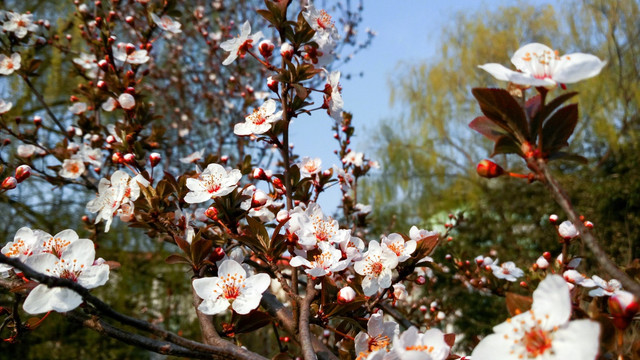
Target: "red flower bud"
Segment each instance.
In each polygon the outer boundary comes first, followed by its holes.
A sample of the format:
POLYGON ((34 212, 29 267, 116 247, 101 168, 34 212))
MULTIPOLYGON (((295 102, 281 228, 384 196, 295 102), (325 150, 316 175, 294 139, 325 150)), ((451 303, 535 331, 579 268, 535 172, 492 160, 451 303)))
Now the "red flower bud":
POLYGON ((126 54, 129 55, 133 53, 136 49, 135 45, 128 43, 125 48, 126 54))
POLYGON ((268 180, 268 178, 262 168, 256 168, 252 171, 252 175, 254 179, 261 180, 268 180))
POLYGON ((4 190, 8 190, 16 188, 17 186, 18 181, 13 177, 8 177, 4 179, 0 187, 0 189, 4 190))
POLYGON ((639 311, 639 304, 637 298, 632 294, 626 291, 620 290, 608 299, 609 311, 613 317, 613 324, 619 329, 623 330, 627 328, 633 319, 634 315, 639 311))
POLYGON ((125 162, 131 164, 135 162, 135 155, 131 153, 126 153, 123 158, 125 162))
POLYGON ((343 304, 349 303, 355 299, 356 295, 355 291, 350 287, 346 287, 342 288, 338 293, 338 303, 343 304))
POLYGON ((117 152, 114 152, 112 156, 112 161, 114 164, 118 164, 123 162, 123 158, 121 153, 117 152))
POLYGON ((154 152, 149 155, 149 157, 150 163, 152 167, 154 167, 158 165, 162 158, 160 154, 155 152, 154 152))
POLYGON ((42 119, 41 117, 36 115, 35 117, 34 115, 33 121, 35 126, 38 127, 42 125, 42 119))
POLYGON ((18 183, 20 183, 30 177, 31 173, 31 169, 29 165, 19 165, 15 170, 15 177, 18 183))
POLYGON ((205 210, 204 214, 210 219, 215 221, 216 220, 218 219, 218 210, 214 207, 209 207, 209 208, 205 210))
POLYGON ((498 177, 504 174, 504 170, 500 166, 493 162, 485 159, 480 162, 477 166, 477 173, 482 177, 489 178, 493 178, 498 177))

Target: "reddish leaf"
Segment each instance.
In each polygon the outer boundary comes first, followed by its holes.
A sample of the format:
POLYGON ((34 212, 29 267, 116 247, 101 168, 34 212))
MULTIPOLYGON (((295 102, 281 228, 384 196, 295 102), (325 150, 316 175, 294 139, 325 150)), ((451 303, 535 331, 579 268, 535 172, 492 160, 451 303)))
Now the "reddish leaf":
POLYGON ((540 125, 561 105, 568 100, 577 94, 577 92, 568 92, 562 94, 551 101, 547 104, 542 107, 539 112, 536 113, 535 117, 530 117, 531 121, 530 127, 531 131, 531 138, 534 139, 537 137, 540 125))
POLYGON ((578 104, 572 104, 562 108, 557 111, 544 123, 542 135, 542 148, 544 153, 552 153, 563 147, 568 146, 568 140, 574 131, 578 121, 578 104))
POLYGON ((166 263, 171 264, 179 264, 177 263, 191 264, 191 261, 185 257, 181 255, 175 254, 171 254, 173 255, 169 255, 165 260, 166 263))
POLYGON ((530 310, 533 300, 531 297, 529 297, 510 292, 506 292, 506 302, 507 308, 511 316, 514 316, 530 310))
POLYGON ((515 99, 507 90, 501 89, 475 88, 471 91, 477 100, 484 115, 491 119, 498 125, 514 136, 517 139, 523 142, 529 139, 529 130, 525 115, 523 110, 515 99))
POLYGON ((492 157, 498 154, 508 154, 512 153, 517 154, 524 157, 520 145, 512 138, 508 135, 504 135, 499 138, 496 142, 494 146, 493 152, 490 156, 492 157))
POLYGON ((451 347, 453 347, 455 340, 456 335, 453 333, 447 333, 449 334, 444 334, 444 339, 445 343, 451 347))
POLYGON ((252 310, 249 314, 243 315, 239 315, 235 324, 234 329, 236 334, 253 332, 258 329, 268 325, 274 320, 270 315, 264 312, 257 310, 252 310))
POLYGON ((478 132, 494 142, 501 136, 508 134, 503 128, 498 125, 486 116, 479 116, 474 119, 469 125, 470 128, 478 132))

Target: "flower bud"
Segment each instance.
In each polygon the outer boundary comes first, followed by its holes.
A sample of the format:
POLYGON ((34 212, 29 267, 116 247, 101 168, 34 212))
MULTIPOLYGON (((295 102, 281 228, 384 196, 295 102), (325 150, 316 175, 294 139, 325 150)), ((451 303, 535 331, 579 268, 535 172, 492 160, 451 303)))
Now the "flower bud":
POLYGON ((267 78, 267 85, 270 90, 277 93, 278 91, 278 87, 279 83, 270 76, 270 77, 267 78))
POLYGON ((291 59, 292 58, 294 53, 294 49, 292 45, 288 43, 285 43, 281 45, 281 49, 280 50, 281 56, 287 59, 291 59))
POLYGON ((623 330, 627 328, 633 319, 634 315, 639 311, 639 305, 637 300, 633 294, 623 290, 619 290, 610 297, 608 301, 609 307, 609 311, 613 317, 613 324, 619 329, 623 330))
POLYGON ((19 165, 15 170, 15 177, 18 183, 20 183, 30 177, 31 173, 31 169, 29 165, 19 165))
POLYGON ((549 221, 553 224, 555 224, 558 220, 558 215, 554 214, 553 214, 549 216, 549 221))
POLYGON ((589 229, 593 229, 594 225, 591 221, 585 221, 584 224, 585 227, 589 229))
POLYGON ((272 56, 274 48, 275 48, 274 44, 269 40, 264 40, 260 42, 258 47, 259 49, 260 54, 266 59, 272 56))
POLYGON ((1 190, 8 190, 16 188, 17 186, 18 181, 13 177, 8 177, 4 179, 0 187, 1 190))
POLYGON ((136 49, 135 45, 131 44, 132 43, 127 43, 125 47, 125 50, 127 55, 131 55, 136 49))
POLYGON ((578 231, 575 227, 572 222, 567 220, 561 223, 558 228, 558 232, 561 237, 566 240, 569 240, 579 235, 578 231))
POLYGON ((218 210, 214 207, 210 207, 206 209, 204 214, 210 219, 215 221, 216 220, 218 219, 218 210))
POLYGON ((352 288, 347 286, 339 290, 338 295, 338 302, 341 304, 345 304, 350 302, 354 300, 356 296, 355 292, 352 288))
POLYGON ((549 266, 549 262, 543 255, 536 260, 536 266, 540 269, 545 269, 549 266))
POLYGON ((255 168, 254 170, 253 168, 252 174, 253 178, 259 180, 268 180, 264 171, 262 168, 255 168))
POLYGON ((130 110, 134 108, 136 103, 134 98, 131 94, 127 93, 122 93, 118 98, 118 102, 122 108, 127 109, 125 110, 130 110))
POLYGON ((151 166, 152 167, 154 167, 158 165, 162 158, 160 154, 156 152, 154 152, 149 155, 149 158, 151 166))
POLYGON ((131 153, 126 153, 123 158, 125 162, 131 164, 135 162, 135 155, 131 153))
POLYGON ((123 162, 123 158, 121 153, 117 152, 114 152, 112 156, 112 161, 114 164, 118 164, 123 162))
POLYGON ((126 17, 125 18, 125 22, 130 25, 134 23, 135 18, 132 16, 128 16, 126 17))
POLYGON ((259 190, 256 190, 252 198, 251 206, 255 208, 260 207, 266 204, 269 198, 267 194, 263 191, 258 189, 259 190))
POLYGON ((220 163, 222 164, 226 164, 228 162, 229 158, 229 156, 227 155, 222 155, 220 158, 220 163))
POLYGON ((504 170, 500 166, 493 162, 485 159, 480 162, 477 166, 477 173, 482 177, 489 178, 493 178, 498 177, 504 174, 504 170))
POLYGON ((99 80, 96 85, 98 89, 102 90, 106 90, 107 89, 107 85, 105 81, 101 80, 99 80))
POLYGON ((42 118, 40 116, 36 115, 35 117, 34 115, 33 122, 36 127, 38 127, 42 125, 42 118))

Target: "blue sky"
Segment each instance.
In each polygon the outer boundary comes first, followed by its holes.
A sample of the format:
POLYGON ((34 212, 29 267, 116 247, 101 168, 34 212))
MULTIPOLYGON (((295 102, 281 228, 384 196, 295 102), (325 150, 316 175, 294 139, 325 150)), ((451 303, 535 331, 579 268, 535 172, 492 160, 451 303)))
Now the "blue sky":
MULTIPOLYGON (((363 77, 354 76, 349 80, 342 80, 343 96, 346 111, 353 113, 356 135, 352 149, 372 153, 372 146, 367 134, 374 130, 379 120, 394 116, 394 110, 389 103, 390 93, 388 82, 400 61, 420 63, 438 56, 436 52, 440 47, 439 37, 443 28, 453 21, 458 12, 476 13, 480 16, 485 12, 501 6, 516 5, 518 1, 498 0, 450 0, 446 1, 426 0, 398 0, 394 1, 365 1, 361 31, 368 27, 378 33, 370 47, 357 54, 350 62, 338 69, 344 73, 356 74, 363 72, 363 77)), ((302 156, 321 157, 324 169, 339 161, 333 152, 337 144, 333 139, 331 130, 332 120, 318 111, 313 117, 300 117, 292 126, 292 141, 295 146, 295 151, 302 156)), ((320 196, 320 202, 325 211, 332 214, 339 201, 339 189, 335 188, 320 196)), ((526 4, 537 5, 559 3, 552 0, 528 0, 526 4)))

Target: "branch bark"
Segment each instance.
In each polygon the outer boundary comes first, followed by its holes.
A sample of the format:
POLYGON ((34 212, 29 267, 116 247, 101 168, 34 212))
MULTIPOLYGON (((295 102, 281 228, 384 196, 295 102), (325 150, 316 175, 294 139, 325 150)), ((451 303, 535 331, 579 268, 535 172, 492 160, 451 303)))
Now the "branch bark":
POLYGON ((315 352, 312 345, 312 339, 313 337, 310 330, 310 307, 316 293, 314 281, 308 277, 305 296, 300 305, 299 328, 299 339, 302 350, 302 354, 305 360, 313 360, 317 359, 315 352))

